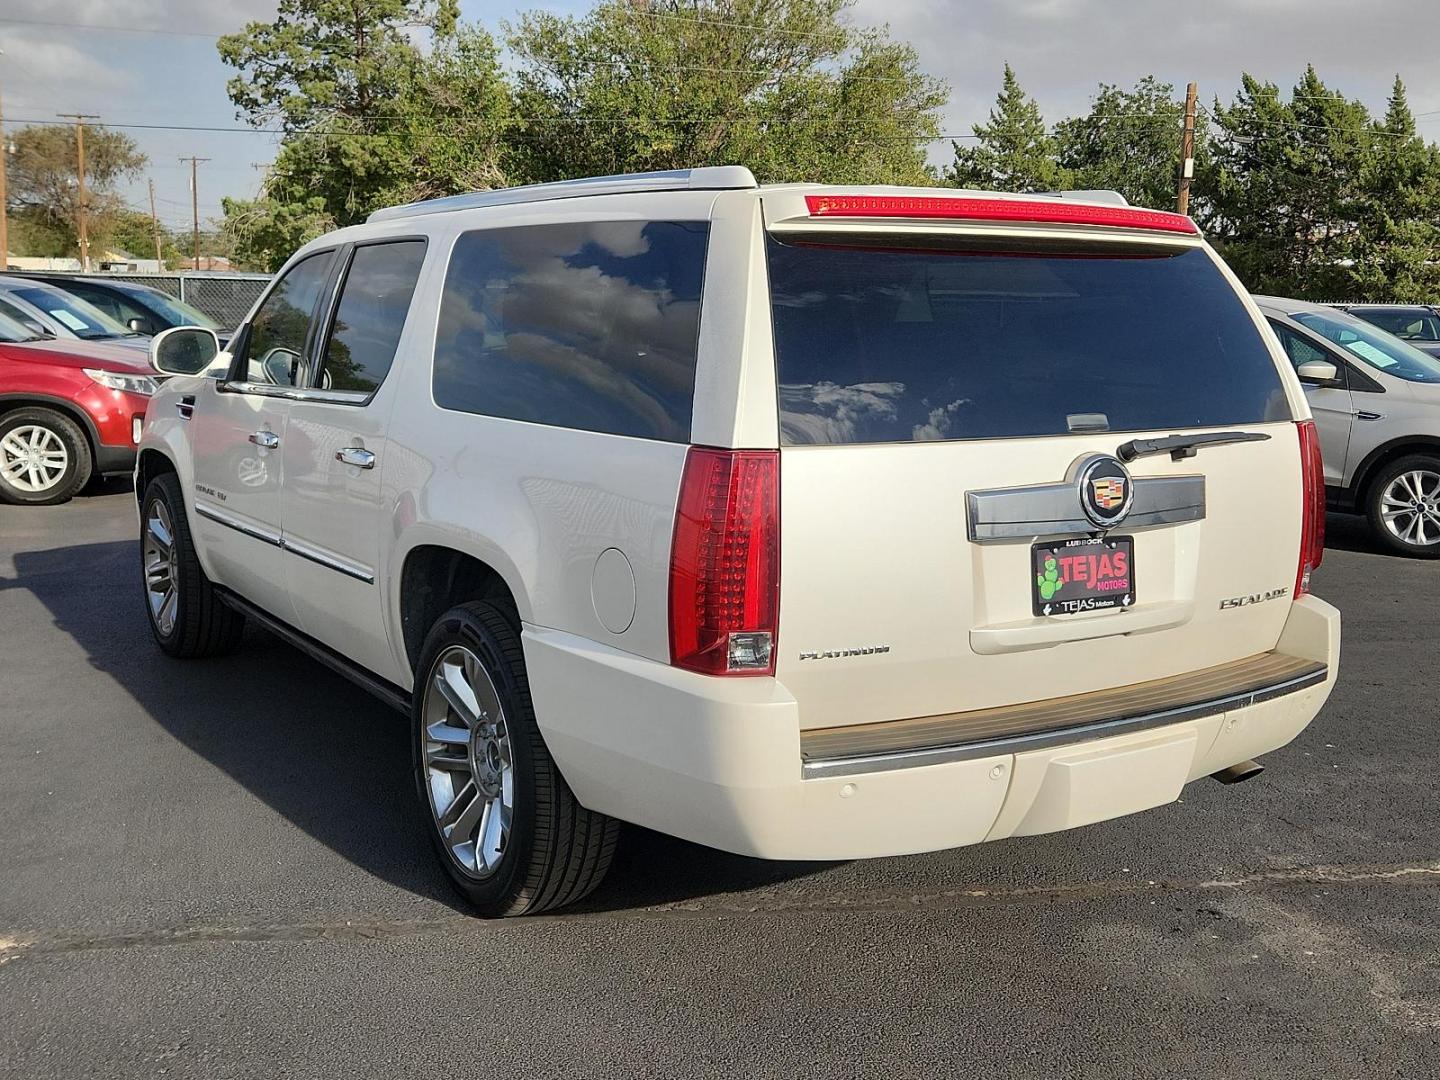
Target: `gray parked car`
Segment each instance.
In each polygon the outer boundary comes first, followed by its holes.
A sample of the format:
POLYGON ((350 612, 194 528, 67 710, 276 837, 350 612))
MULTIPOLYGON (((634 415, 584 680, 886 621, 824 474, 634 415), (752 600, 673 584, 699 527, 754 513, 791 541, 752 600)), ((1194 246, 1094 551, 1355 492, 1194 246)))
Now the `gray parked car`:
POLYGON ((101 341, 148 351, 150 335, 139 333, 120 323, 81 298, 47 283, 7 274, 0 277, 0 313, 20 323, 38 336, 63 340, 101 341))
POLYGON ((1378 539, 1392 550, 1412 556, 1440 557, 1440 361, 1373 325, 1334 307, 1280 298, 1257 296, 1255 300, 1269 321, 1304 385, 1320 435, 1327 495, 1332 508, 1367 515, 1378 539))

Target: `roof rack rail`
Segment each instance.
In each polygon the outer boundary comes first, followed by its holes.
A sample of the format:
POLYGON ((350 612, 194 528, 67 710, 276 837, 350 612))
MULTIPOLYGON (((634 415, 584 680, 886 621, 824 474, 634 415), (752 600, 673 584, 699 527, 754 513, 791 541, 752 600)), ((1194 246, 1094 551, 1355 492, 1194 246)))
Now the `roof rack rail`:
POLYGON ((366 220, 372 223, 482 207, 521 204, 597 195, 678 190, 720 190, 756 188, 758 184, 747 167, 731 165, 595 177, 474 192, 385 208, 372 213, 366 220))

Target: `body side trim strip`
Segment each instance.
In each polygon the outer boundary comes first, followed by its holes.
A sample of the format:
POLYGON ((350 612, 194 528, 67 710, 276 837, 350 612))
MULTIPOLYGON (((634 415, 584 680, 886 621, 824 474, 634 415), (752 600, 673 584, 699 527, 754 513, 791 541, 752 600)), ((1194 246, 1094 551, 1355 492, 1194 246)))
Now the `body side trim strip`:
POLYGON ((209 504, 196 500, 195 507, 197 514, 245 535, 276 547, 284 547, 284 542, 281 536, 263 528, 249 523, 228 512, 214 507, 209 504))
POLYGON ((196 512, 200 515, 252 538, 289 552, 297 556, 370 585, 374 585, 374 574, 364 568, 351 564, 312 546, 294 541, 243 521, 228 513, 197 501, 195 505, 196 512))

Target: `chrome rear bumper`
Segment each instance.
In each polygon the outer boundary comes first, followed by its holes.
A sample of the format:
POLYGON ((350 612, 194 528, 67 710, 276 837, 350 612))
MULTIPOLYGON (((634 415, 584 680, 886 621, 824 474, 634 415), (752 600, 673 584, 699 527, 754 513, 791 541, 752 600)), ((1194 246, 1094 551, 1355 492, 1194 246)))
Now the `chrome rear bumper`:
POLYGON ((1015 753, 1109 737, 1231 711, 1290 694, 1326 681, 1327 665, 1273 651, 1183 675, 1105 690, 1029 703, 886 722, 809 730, 801 732, 802 773, 806 779, 871 773, 1015 753))

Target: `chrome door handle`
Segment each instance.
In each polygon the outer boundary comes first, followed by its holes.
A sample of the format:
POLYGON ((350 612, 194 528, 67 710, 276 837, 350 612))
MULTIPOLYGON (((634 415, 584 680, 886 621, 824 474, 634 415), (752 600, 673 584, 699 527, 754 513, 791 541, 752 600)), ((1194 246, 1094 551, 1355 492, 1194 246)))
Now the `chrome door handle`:
POLYGON ((260 431, 251 433, 248 437, 250 442, 264 449, 276 449, 280 444, 280 437, 273 432, 268 431, 260 431))
POLYGON ((363 469, 371 469, 375 466, 376 457, 374 453, 359 447, 347 447, 336 451, 335 457, 337 461, 363 469))

